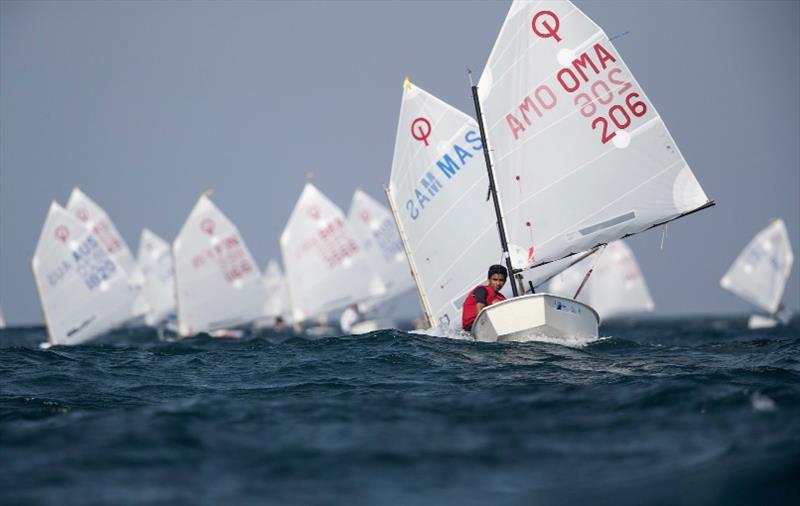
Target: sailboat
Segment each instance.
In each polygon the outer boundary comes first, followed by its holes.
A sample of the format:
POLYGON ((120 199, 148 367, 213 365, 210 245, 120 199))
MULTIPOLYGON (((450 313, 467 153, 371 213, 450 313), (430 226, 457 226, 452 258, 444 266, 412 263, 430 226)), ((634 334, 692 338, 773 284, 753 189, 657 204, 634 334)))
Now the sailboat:
POLYGON ((138 292, 129 281, 128 275, 103 246, 102 240, 64 208, 54 202, 50 206, 32 261, 32 268, 47 328, 50 345, 73 345, 88 341, 128 321, 131 317, 131 308, 138 292))
MULTIPOLYGON (((72 190, 65 208, 81 221, 100 241, 107 252, 121 268, 128 277, 130 282, 139 290, 143 281, 136 270, 136 262, 126 242, 114 225, 106 211, 77 187, 72 190)), ((147 301, 140 293, 136 298, 131 309, 131 319, 139 317, 148 311, 147 301)))
POLYGON ((374 300, 365 301, 365 306, 374 308, 380 305, 386 305, 387 301, 414 288, 414 283, 409 271, 402 243, 397 231, 391 212, 382 204, 377 201, 360 189, 355 190, 348 213, 348 220, 366 256, 368 262, 372 269, 378 276, 385 287, 385 293, 374 300))
POLYGON ((607 245, 605 250, 585 259, 552 279, 544 290, 548 293, 574 298, 583 302, 595 309, 602 320, 632 315, 655 310, 655 305, 633 251, 622 241, 615 241, 607 245), (584 285, 583 281, 591 268, 592 274, 584 285))
MULTIPOLYGON (((482 158, 482 145, 478 124, 466 114, 429 93, 405 78, 390 178, 385 191, 417 290, 426 326, 440 335, 458 337, 461 327, 461 313, 463 302, 471 290, 485 280, 488 267, 502 261, 502 251, 497 236, 497 222, 492 203, 487 197, 488 177, 482 158)), ((581 258, 577 256, 538 269, 528 280, 534 285, 539 285, 581 258)), ((508 295, 511 282, 502 292, 508 295)))
MULTIPOLYGON (((517 274, 669 222, 713 205, 702 189, 660 117, 603 30, 568 0, 515 1, 511 6, 477 86, 472 89, 504 258, 510 272, 517 274)), ((567 339, 572 336, 596 338, 599 315, 587 304, 544 293, 518 296, 517 287, 512 283, 514 298, 484 308, 471 328, 476 340, 524 340, 542 335, 567 339)))
POLYGON ((349 222, 341 210, 311 183, 306 183, 280 238, 280 243, 293 321, 298 325, 303 322, 313 320, 326 320, 329 312, 340 310, 349 305, 381 296, 386 293, 386 288, 378 275, 373 272, 349 222))
POLYGON ((780 322, 786 323, 790 315, 781 303, 786 284, 789 278, 793 263, 793 253, 785 223, 780 219, 775 219, 750 241, 721 279, 721 286, 766 312, 770 316, 752 315, 747 325, 752 329, 773 327, 780 322))
POLYGON ((172 245, 178 327, 179 334, 184 337, 203 332, 222 337, 236 337, 235 328, 252 322, 261 316, 263 309, 264 291, 260 273, 249 250, 235 225, 216 207, 207 194, 203 194, 197 202, 172 245))
POLYGON ((4 318, 4 314, 3 313, 1 305, 0 307, 0 330, 6 328, 6 322, 4 318))
POLYGON ((288 294, 285 277, 277 260, 271 258, 268 262, 264 271, 263 280, 265 292, 265 298, 263 314, 263 318, 269 321, 267 325, 271 326, 275 319, 279 317, 283 319, 287 324, 291 318, 289 307, 288 294))
POLYGON ((149 309, 145 315, 145 323, 149 326, 156 326, 163 322, 175 313, 175 292, 171 248, 170 244, 150 230, 145 228, 141 234, 137 259, 137 274, 142 279, 141 292, 148 304, 149 309))

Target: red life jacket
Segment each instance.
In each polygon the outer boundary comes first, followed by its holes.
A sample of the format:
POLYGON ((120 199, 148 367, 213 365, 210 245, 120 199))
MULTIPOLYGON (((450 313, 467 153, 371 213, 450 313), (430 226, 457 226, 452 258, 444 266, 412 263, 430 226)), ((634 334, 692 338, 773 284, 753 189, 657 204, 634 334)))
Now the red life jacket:
POLYGON ((475 290, 479 288, 483 288, 487 289, 486 307, 496 302, 506 300, 502 293, 496 292, 490 287, 485 285, 479 285, 472 290, 463 303, 462 314, 462 328, 465 330, 470 330, 473 323, 477 316, 477 310, 476 306, 477 302, 474 295, 475 290))

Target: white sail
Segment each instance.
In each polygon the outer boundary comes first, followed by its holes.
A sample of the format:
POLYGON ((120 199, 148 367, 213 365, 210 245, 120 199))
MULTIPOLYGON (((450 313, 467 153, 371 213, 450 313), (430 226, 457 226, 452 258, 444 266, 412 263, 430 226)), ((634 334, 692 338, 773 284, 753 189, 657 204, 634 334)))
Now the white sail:
POLYGON ((265 290, 264 316, 268 318, 273 319, 279 316, 288 322, 290 318, 289 304, 288 295, 285 278, 277 260, 271 259, 268 263, 264 272, 263 279, 265 290))
POLYGON ((597 311, 602 319, 653 311, 655 306, 633 251, 622 241, 616 241, 609 244, 597 258, 591 256, 556 276, 548 285, 547 292, 568 297, 573 297, 589 269, 594 266, 593 272, 582 289, 577 300, 585 302, 597 311))
POLYGON ((782 219, 777 219, 755 236, 733 263, 721 280, 721 286, 772 315, 778 312, 783 294, 793 265, 793 255, 786 227, 782 219))
MULTIPOLYGON (((66 209, 75 216, 94 233, 108 253, 127 275, 131 283, 138 289, 143 281, 136 267, 136 263, 126 242, 114 225, 107 213, 96 203, 77 187, 71 192, 66 209)), ((142 315, 149 310, 146 300, 140 293, 132 304, 131 313, 132 318, 142 315)))
POLYGON ((114 225, 107 213, 97 204, 77 187, 71 193, 66 208, 70 212, 75 216, 97 236, 106 250, 123 269, 129 276, 135 271, 136 263, 127 244, 114 225))
POLYGON ((414 288, 413 280, 410 274, 402 243, 389 210, 381 204, 358 188, 353 196, 348 214, 348 219, 374 272, 378 275, 386 288, 386 292, 383 297, 389 298, 414 288))
POLYGON ((280 238, 280 242, 294 321, 299 323, 308 319, 323 316, 326 312, 340 309, 352 303, 366 300, 386 294, 386 289, 378 276, 373 272, 361 247, 349 223, 340 209, 311 184, 307 182, 280 238))
POLYGON ((203 195, 199 199, 172 245, 179 333, 183 336, 229 328, 248 323, 262 315, 264 292, 260 272, 237 228, 213 203, 207 196, 203 195))
POLYGON ((513 1, 479 83, 479 94, 511 251, 525 251, 524 259, 515 261, 515 268, 527 268, 636 233, 710 204, 660 117, 602 29, 567 0, 513 1))
POLYGON ((6 323, 4 317, 3 310, 2 312, 2 307, 0 307, 0 329, 4 329, 6 327, 6 323))
MULTIPOLYGON (((460 328, 463 301, 469 291, 486 279, 489 265, 503 263, 493 204, 487 197, 488 182, 478 124, 467 115, 406 80, 402 99, 389 186, 389 197, 397 211, 398 220, 419 280, 422 304, 433 320, 429 324, 460 328)), ((561 260, 539 270, 530 279, 536 286, 567 266, 574 260, 561 260)), ((503 293, 510 294, 509 283, 503 293)))
POLYGON ((48 331, 50 344, 69 345, 85 342, 129 320, 131 316, 130 309, 138 293, 129 282, 127 274, 107 252, 100 238, 54 201, 51 205, 32 260, 32 267, 48 331))
POLYGON ((141 292, 148 304, 149 310, 145 315, 145 321, 147 325, 154 326, 159 324, 175 312, 175 292, 171 248, 168 243, 148 229, 144 229, 141 235, 138 253, 138 272, 142 279, 141 292))

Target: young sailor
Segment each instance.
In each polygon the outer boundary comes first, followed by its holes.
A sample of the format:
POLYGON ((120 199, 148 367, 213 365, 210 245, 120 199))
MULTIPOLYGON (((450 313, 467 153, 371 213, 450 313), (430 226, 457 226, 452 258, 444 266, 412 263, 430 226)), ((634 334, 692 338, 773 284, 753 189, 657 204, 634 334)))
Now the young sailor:
POLYGON ((344 334, 349 334, 353 326, 364 318, 357 304, 351 304, 342 314, 340 320, 340 325, 341 329, 344 334))
POLYGON ((477 316, 484 307, 496 302, 505 300, 505 298, 500 292, 506 282, 507 276, 507 270, 504 266, 495 264, 489 267, 487 282, 474 288, 464 301, 462 312, 462 326, 465 331, 470 331, 473 323, 477 316))

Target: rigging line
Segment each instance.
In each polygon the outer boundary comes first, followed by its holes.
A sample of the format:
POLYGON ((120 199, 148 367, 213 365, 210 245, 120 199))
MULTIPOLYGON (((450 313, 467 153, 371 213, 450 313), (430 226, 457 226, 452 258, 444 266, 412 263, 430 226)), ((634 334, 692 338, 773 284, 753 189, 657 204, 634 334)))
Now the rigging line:
POLYGON ((573 300, 577 300, 577 298, 587 282, 597 264, 599 260, 606 248, 607 244, 604 244, 601 251, 595 258, 590 268, 584 277, 573 297, 572 296, 573 300))

